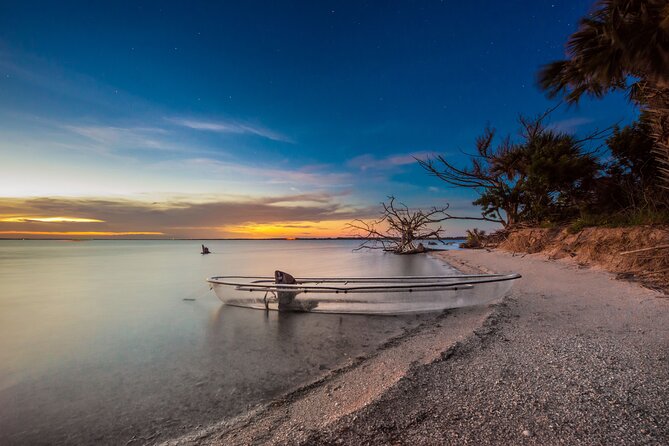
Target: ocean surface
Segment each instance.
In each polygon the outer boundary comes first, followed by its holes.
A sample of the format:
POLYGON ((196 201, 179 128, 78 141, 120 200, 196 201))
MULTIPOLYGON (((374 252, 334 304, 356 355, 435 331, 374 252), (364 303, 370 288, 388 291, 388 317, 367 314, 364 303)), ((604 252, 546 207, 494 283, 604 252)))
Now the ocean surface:
POLYGON ((166 439, 236 414, 313 380, 357 356, 373 351, 387 339, 398 336, 432 316, 346 316, 322 314, 289 314, 223 306, 204 281, 208 276, 225 274, 272 275, 277 268, 298 276, 431 275, 454 272, 430 256, 397 256, 376 251, 354 252, 355 241, 204 241, 213 254, 200 256, 200 241, 0 241, 0 444, 139 444, 166 439))

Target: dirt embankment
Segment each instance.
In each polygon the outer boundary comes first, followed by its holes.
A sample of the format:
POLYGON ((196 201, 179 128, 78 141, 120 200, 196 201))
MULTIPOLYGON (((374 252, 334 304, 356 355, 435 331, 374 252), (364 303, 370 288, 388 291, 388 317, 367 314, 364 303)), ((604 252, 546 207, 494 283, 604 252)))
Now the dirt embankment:
POLYGON ((586 228, 576 234, 561 228, 545 229, 537 228, 512 231, 505 240, 499 244, 499 248, 507 251, 527 253, 544 253, 552 259, 571 258, 582 265, 597 266, 618 274, 623 278, 637 280, 648 286, 669 290, 669 227, 642 226, 627 228, 586 228))

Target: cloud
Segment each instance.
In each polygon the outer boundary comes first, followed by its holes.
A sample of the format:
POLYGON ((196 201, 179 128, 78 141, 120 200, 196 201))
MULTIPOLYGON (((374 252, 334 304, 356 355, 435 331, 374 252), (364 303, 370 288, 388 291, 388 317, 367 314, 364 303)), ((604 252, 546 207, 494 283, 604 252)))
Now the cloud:
POLYGON ((187 151, 184 147, 168 142, 163 137, 170 132, 160 128, 148 127, 127 127, 84 125, 62 125, 63 128, 77 135, 82 136, 94 142, 107 149, 126 150, 138 149, 159 150, 179 152, 187 151))
POLYGON ((223 178, 237 178, 247 184, 250 178, 255 183, 263 182, 274 185, 295 185, 301 187, 319 188, 326 187, 349 188, 354 180, 351 174, 343 172, 330 172, 325 170, 325 166, 305 166, 298 168, 291 166, 286 168, 244 164, 239 162, 223 161, 210 158, 189 158, 189 159, 165 161, 154 164, 152 169, 180 169, 189 168, 204 171, 203 175, 219 176, 223 178))
MULTIPOLYGON (((316 194, 301 194, 273 197, 228 199, 208 202, 197 202, 184 200, 176 201, 150 202, 126 199, 52 198, 0 198, 0 234, 15 235, 45 235, 61 236, 67 233, 83 235, 87 233, 103 236, 116 234, 135 235, 145 234, 156 235, 164 234, 168 237, 223 237, 237 231, 226 231, 226 228, 249 228, 249 233, 254 226, 271 227, 278 231, 276 235, 311 229, 316 223, 349 221, 354 218, 367 218, 371 210, 351 208, 336 202, 336 195, 316 194), (29 218, 38 214, 43 221, 29 218), (63 214, 71 217, 58 219, 63 214)), ((331 228, 336 236, 343 223, 338 223, 339 227, 331 228)))
MULTIPOLYGON (((0 89, 30 88, 33 95, 37 95, 41 99, 56 100, 64 105, 75 101, 89 116, 120 116, 127 118, 130 109, 143 120, 147 117, 163 116, 169 113, 162 107, 145 99, 131 94, 113 85, 106 84, 98 79, 68 69, 45 59, 14 49, 3 48, 0 44, 0 71, 3 75, 0 79, 0 89)), ((100 144, 129 143, 136 144, 139 148, 178 151, 185 151, 169 141, 156 138, 155 134, 166 130, 151 128, 130 128, 107 126, 86 126, 72 125, 69 130, 91 139, 100 144)), ((204 120, 178 117, 165 120, 181 127, 212 132, 255 135, 272 140, 293 143, 291 138, 260 125, 240 120, 204 120)), ((26 109, 19 103, 0 104, 0 111, 16 112, 22 110, 31 115, 34 110, 26 109)), ((161 125, 166 123, 159 117, 161 125)))
POLYGON ((259 136, 270 140, 291 143, 295 142, 286 136, 261 126, 251 124, 233 120, 229 121, 207 121, 185 118, 164 118, 169 122, 176 125, 196 130, 228 134, 247 134, 259 136))
POLYGON ((416 158, 424 158, 431 155, 431 152, 412 152, 414 153, 392 155, 384 158, 377 158, 373 155, 369 154, 360 155, 350 160, 346 163, 348 167, 361 170, 361 171, 372 170, 385 170, 392 169, 397 167, 416 163, 416 158))
POLYGON ((570 118, 554 122, 549 124, 548 128, 555 130, 559 132, 570 133, 574 133, 581 127, 593 123, 594 119, 586 117, 576 117, 574 118, 570 118))
POLYGON ((256 201, 267 204, 308 203, 308 202, 319 203, 326 203, 331 202, 334 197, 336 197, 348 195, 348 190, 340 193, 327 193, 323 192, 319 193, 312 193, 296 194, 274 197, 266 197, 257 199, 256 201))
POLYGON ((47 236, 51 238, 70 237, 116 237, 139 236, 153 236, 164 235, 164 233, 152 231, 135 232, 129 231, 123 232, 101 231, 44 231, 12 230, 0 230, 0 236, 7 236, 10 238, 13 236, 31 237, 38 236, 47 236))
POLYGON ((41 217, 22 216, 18 217, 10 217, 0 218, 0 222, 19 223, 33 223, 37 222, 42 223, 102 223, 102 220, 88 218, 82 217, 63 217, 59 216, 45 217, 41 217))

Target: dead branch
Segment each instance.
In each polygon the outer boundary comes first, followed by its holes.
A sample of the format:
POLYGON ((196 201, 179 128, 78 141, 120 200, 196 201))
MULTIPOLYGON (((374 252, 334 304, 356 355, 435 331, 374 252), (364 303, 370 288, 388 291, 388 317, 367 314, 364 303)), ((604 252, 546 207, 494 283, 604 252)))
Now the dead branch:
POLYGON ((347 224, 348 229, 358 232, 365 241, 356 249, 380 249, 397 253, 423 252, 425 249, 419 241, 427 239, 435 239, 443 242, 441 236, 443 229, 440 225, 435 229, 434 225, 454 217, 446 212, 449 206, 441 207, 433 207, 429 209, 411 209, 405 203, 397 202, 395 196, 389 196, 387 202, 382 202, 382 214, 378 219, 370 221, 356 219, 347 224))
POLYGON ((634 250, 621 252, 620 255, 625 255, 643 252, 655 250, 665 249, 669 249, 669 245, 662 245, 658 246, 646 248, 634 250))

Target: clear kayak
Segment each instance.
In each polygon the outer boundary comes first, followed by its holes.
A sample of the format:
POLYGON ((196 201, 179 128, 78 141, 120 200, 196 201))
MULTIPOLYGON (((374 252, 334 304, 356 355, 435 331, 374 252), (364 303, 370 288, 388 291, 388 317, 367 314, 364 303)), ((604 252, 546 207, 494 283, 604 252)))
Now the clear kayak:
POLYGON ((359 314, 397 314, 431 312, 454 308, 485 304, 501 298, 509 291, 514 281, 520 278, 520 274, 506 274, 427 276, 370 277, 332 278, 295 277, 277 270, 274 277, 236 276, 213 276, 207 280, 219 299, 228 305, 267 310, 359 314))

